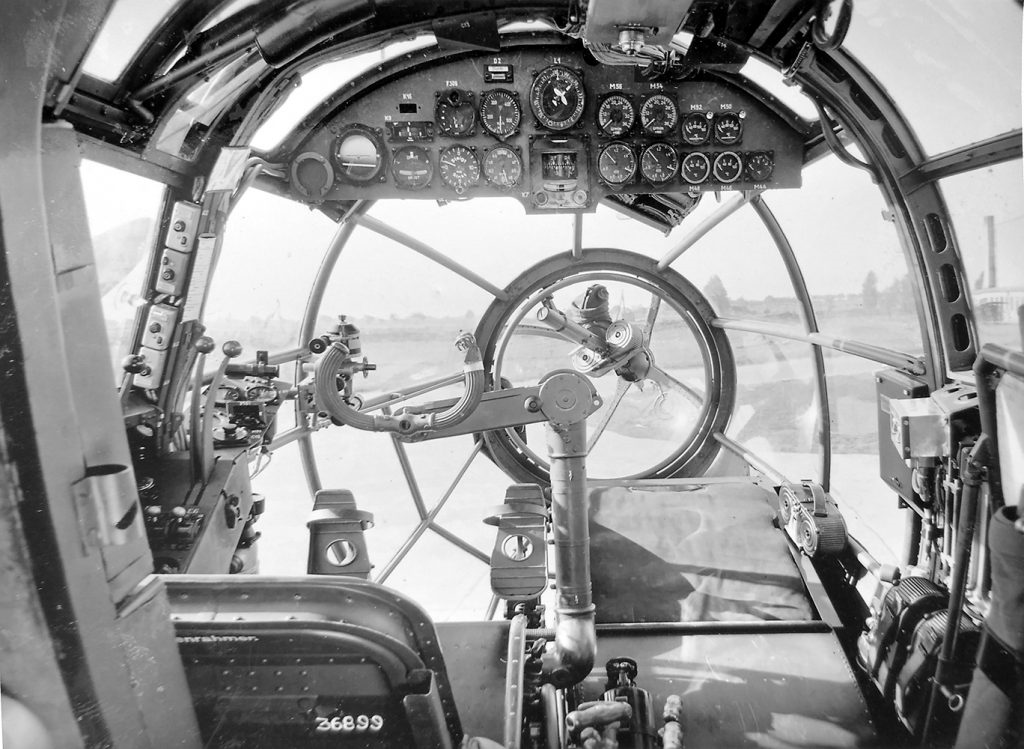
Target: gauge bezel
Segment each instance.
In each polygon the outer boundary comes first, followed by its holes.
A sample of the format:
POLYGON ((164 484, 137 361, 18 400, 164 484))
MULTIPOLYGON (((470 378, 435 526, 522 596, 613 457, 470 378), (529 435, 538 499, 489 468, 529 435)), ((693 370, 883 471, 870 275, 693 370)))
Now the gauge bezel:
POLYGON ((720 182, 724 184, 731 184, 739 180, 743 173, 745 163, 739 152, 733 151, 725 151, 715 154, 712 170, 713 176, 720 182), (730 179, 723 178, 719 173, 719 164, 722 158, 730 155, 735 157, 739 163, 739 166, 734 177, 730 179))
POLYGON ((715 143, 722 145, 729 146, 737 145, 742 142, 744 127, 744 118, 743 113, 730 111, 716 113, 712 126, 712 134, 715 143), (739 129, 734 139, 723 139, 719 134, 718 129, 720 122, 726 118, 735 119, 739 129))
POLYGON ((681 161, 679 153, 670 143, 662 141, 658 141, 648 145, 643 149, 638 158, 640 176, 652 185, 663 185, 669 182, 676 177, 680 170, 681 165, 681 161), (674 167, 671 173, 666 178, 659 180, 653 178, 646 173, 643 163, 644 158, 652 149, 666 147, 671 154, 674 160, 674 167))
POLYGON ((708 155, 701 152, 691 152, 681 156, 679 173, 683 180, 690 184, 695 185, 701 184, 707 181, 711 175, 712 171, 712 163, 708 155), (697 180, 692 179, 685 173, 685 163, 692 157, 697 157, 703 160, 706 168, 704 175, 701 179, 697 180))
POLYGON ((464 194, 468 189, 479 185, 482 174, 482 165, 473 148, 464 144, 456 143, 447 146, 441 149, 438 154, 438 166, 437 170, 440 178, 441 184, 460 195, 464 194), (464 185, 453 184, 445 174, 445 154, 456 150, 460 150, 468 153, 472 162, 476 165, 476 178, 471 182, 464 185))
POLYGON ((638 172, 639 166, 639 161, 636 151, 629 143, 622 141, 613 141, 606 144, 599 149, 597 156, 597 169, 598 175, 603 182, 614 188, 621 187, 634 181, 638 172), (632 167, 628 176, 624 179, 620 181, 609 179, 604 173, 602 165, 602 157, 613 148, 623 148, 628 152, 632 159, 632 167))
POLYGON ((331 160, 335 168, 334 172, 337 179, 352 185, 362 185, 384 181, 388 163, 387 148, 381 131, 361 124, 349 124, 342 128, 332 142, 331 147, 331 160), (379 158, 376 168, 368 172, 366 177, 353 177, 347 174, 338 154, 339 147, 344 140, 354 134, 362 135, 372 142, 379 158))
POLYGON ((480 159, 482 175, 492 187, 502 190, 511 190, 523 184, 522 179, 525 167, 520 150, 518 147, 507 144, 500 144, 489 149, 484 153, 484 157, 480 159), (503 185, 493 180, 487 170, 487 161, 492 153, 501 150, 508 150, 514 157, 519 166, 518 180, 508 185, 503 185))
POLYGON ((452 138, 463 138, 475 135, 477 118, 477 102, 474 92, 460 88, 453 87, 434 92, 435 99, 434 114, 435 128, 440 135, 452 138), (472 121, 466 129, 460 131, 450 130, 442 126, 440 111, 443 106, 454 107, 452 108, 466 106, 472 111, 472 121), (449 100, 452 93, 457 93, 462 100, 461 104, 454 104, 449 100))
POLYGON ((641 128, 645 134, 657 137, 662 137, 673 132, 680 120, 678 105, 672 97, 663 92, 652 94, 644 99, 639 109, 639 116, 641 128), (664 99, 669 103, 672 116, 671 121, 664 125, 664 130, 653 130, 644 115, 644 110, 649 104, 658 99, 664 99))
POLYGON ((688 114, 680 119, 680 135, 684 143, 690 146, 699 146, 708 143, 712 136, 713 130, 713 114, 702 111, 696 111, 688 114), (704 137, 699 141, 695 141, 688 138, 685 128, 687 121, 692 119, 698 119, 705 123, 707 127, 704 137))
POLYGON ((425 189, 431 185, 436 171, 431 156, 431 150, 418 145, 404 145, 392 150, 390 167, 395 185, 398 189, 402 189, 414 191, 425 189), (421 151, 425 156, 425 162, 429 168, 429 172, 425 182, 421 185, 415 185, 402 182, 397 173, 397 167, 399 159, 399 154, 405 151, 421 151))
POLYGON ((329 160, 319 153, 314 151, 308 151, 300 154, 293 159, 290 169, 291 185, 299 194, 308 200, 315 201, 323 201, 333 187, 336 179, 336 173, 329 160), (305 162, 313 162, 320 166, 324 171, 325 180, 323 185, 316 194, 300 180, 300 169, 305 162))
POLYGON ((557 64, 548 66, 538 73, 531 84, 530 95, 530 103, 531 109, 539 124, 548 130, 559 131, 567 130, 575 126, 580 120, 584 112, 586 101, 586 91, 581 73, 564 65, 557 64), (546 114, 544 110, 541 90, 549 83, 551 79, 563 73, 572 80, 572 85, 576 90, 577 102, 572 112, 566 119, 555 119, 546 114))
POLYGON ((774 172, 775 165, 774 156, 774 151, 755 151, 747 154, 747 158, 744 161, 744 172, 751 181, 759 183, 765 183, 770 180, 774 172), (763 177, 758 177, 751 173, 750 164, 756 157, 764 157, 768 159, 770 163, 768 174, 763 177))
POLYGON ((620 138, 629 134, 634 128, 638 118, 638 114, 636 106, 631 98, 622 92, 616 91, 603 95, 598 101, 595 117, 595 121, 599 132, 603 137, 614 138, 620 138), (625 102, 630 114, 629 124, 620 132, 609 132, 602 122, 602 112, 606 104, 610 101, 616 99, 620 99, 625 102))
POLYGON ((522 122, 522 106, 518 92, 511 89, 497 88, 487 90, 481 93, 477 113, 477 117, 483 130, 498 139, 503 140, 513 136, 519 132, 522 122), (489 99, 498 95, 507 95, 515 108, 516 116, 515 122, 510 131, 506 133, 501 133, 489 126, 484 116, 484 109, 489 99))

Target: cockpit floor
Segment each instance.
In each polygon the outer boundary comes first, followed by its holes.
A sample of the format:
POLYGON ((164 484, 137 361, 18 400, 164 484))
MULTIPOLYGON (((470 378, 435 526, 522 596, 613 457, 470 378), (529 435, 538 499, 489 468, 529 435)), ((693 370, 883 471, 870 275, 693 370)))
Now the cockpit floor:
POLYGON ((775 493, 747 480, 704 480, 696 481, 643 482, 609 485, 591 481, 590 502, 591 563, 594 595, 599 623, 706 622, 737 621, 804 621, 816 618, 801 575, 790 551, 788 539, 773 523, 777 501, 775 493))

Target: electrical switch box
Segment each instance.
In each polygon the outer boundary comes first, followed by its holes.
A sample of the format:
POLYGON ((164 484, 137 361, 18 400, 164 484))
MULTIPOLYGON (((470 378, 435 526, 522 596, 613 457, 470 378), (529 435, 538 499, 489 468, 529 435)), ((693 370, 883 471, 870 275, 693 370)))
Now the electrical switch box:
POLYGON ((185 201, 177 201, 173 206, 165 238, 165 247, 186 253, 191 252, 196 238, 201 210, 199 205, 185 201))

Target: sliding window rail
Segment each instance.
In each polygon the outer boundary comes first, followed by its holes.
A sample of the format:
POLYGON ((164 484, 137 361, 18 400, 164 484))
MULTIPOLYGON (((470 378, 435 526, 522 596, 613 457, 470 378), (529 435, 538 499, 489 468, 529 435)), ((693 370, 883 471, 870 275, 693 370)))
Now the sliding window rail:
POLYGON ((924 361, 920 357, 867 343, 840 338, 836 338, 820 333, 803 332, 798 329, 752 320, 742 320, 727 318, 717 318, 711 321, 711 325, 721 329, 755 333, 774 337, 807 342, 820 347, 827 348, 863 358, 888 366, 905 370, 912 374, 921 375, 926 373, 924 361))

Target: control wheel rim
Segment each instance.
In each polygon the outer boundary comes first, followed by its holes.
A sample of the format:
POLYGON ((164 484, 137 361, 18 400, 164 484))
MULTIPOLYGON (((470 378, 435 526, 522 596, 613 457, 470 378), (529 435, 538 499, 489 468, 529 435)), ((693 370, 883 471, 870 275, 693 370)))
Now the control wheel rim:
MULTIPOLYGON (((657 295, 685 324, 700 353, 704 369, 703 402, 687 437, 664 457, 636 470, 601 478, 620 480, 661 479, 700 475, 720 452, 713 434, 724 431, 734 408, 736 371, 732 353, 726 333, 710 324, 715 315, 706 298, 685 278, 671 269, 660 269, 652 258, 620 249, 587 249, 578 257, 566 253, 545 259, 523 273, 506 288, 507 299, 494 301, 481 318, 476 334, 491 383, 501 383, 507 349, 518 327, 541 298, 556 291, 590 282, 612 280, 657 295)), ((538 443, 536 452, 524 439, 524 429, 506 429, 482 434, 488 456, 515 481, 545 483, 549 480, 546 456, 538 443)), ((621 378, 611 372, 605 375, 621 382, 621 378)), ((657 359, 657 345, 652 345, 651 350, 657 359)))

